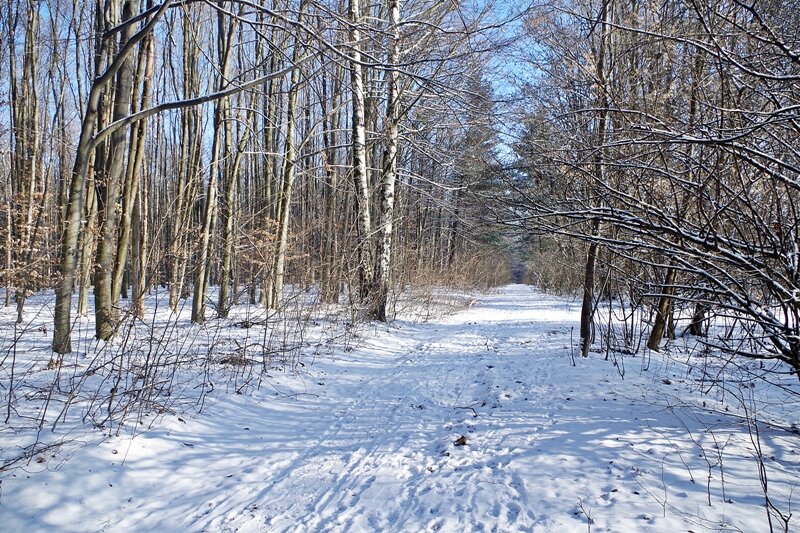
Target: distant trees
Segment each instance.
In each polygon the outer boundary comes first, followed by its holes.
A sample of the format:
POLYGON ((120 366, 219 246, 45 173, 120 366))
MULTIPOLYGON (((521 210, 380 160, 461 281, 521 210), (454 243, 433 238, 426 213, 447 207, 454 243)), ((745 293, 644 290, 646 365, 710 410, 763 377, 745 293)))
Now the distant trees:
POLYGON ((111 339, 129 312, 142 317, 145 294, 158 284, 169 287, 169 305, 174 311, 191 294, 193 322, 206 321, 210 305, 220 317, 243 297, 279 311, 286 283, 319 286, 321 301, 338 301, 342 294, 368 318, 391 319, 391 301, 396 285, 453 270, 452 277, 497 277, 495 273, 454 265, 455 257, 481 249, 485 242, 460 238, 468 224, 453 161, 460 155, 459 139, 474 125, 460 121, 480 99, 466 98, 488 59, 481 22, 486 12, 471 12, 466 5, 425 0, 362 2, 270 0, 248 3, 221 0, 203 3, 145 0, 100 0, 90 3, 50 2, 44 11, 39 2, 14 2, 2 19, 6 47, 0 55, 11 74, 0 86, 9 111, 0 135, 12 148, 0 160, 11 180, 3 183, 2 242, 6 303, 16 300, 21 320, 26 294, 52 285, 56 290, 53 351, 70 353, 74 312, 88 314, 92 293, 97 339, 111 339), (219 287, 214 303, 210 299, 209 286, 219 287))
POLYGON ((15 297, 17 305, 17 323, 22 322, 24 307, 28 292, 41 286, 42 279, 41 262, 32 260, 38 251, 42 225, 45 180, 41 176, 43 160, 41 103, 38 96, 40 89, 40 56, 37 42, 42 36, 40 21, 40 7, 37 2, 27 1, 11 5, 7 14, 6 29, 8 34, 20 32, 22 36, 21 50, 17 50, 17 43, 9 39, 10 136, 12 140, 6 208, 6 304, 8 304, 12 286, 16 286, 15 297))
MULTIPOLYGON (((653 329, 647 346, 659 350, 661 337, 675 334, 675 308, 688 308, 688 333, 701 334, 710 312, 732 327, 730 333, 707 341, 724 350, 752 357, 781 359, 800 373, 800 288, 798 274, 798 229, 800 108, 797 12, 778 2, 751 4, 725 1, 648 3, 609 0, 562 2, 527 19, 533 49, 530 55, 542 75, 528 86, 530 118, 517 152, 530 162, 523 175, 513 177, 514 200, 507 203, 506 219, 585 242, 590 260, 596 248, 603 258, 600 272, 585 271, 585 295, 598 279, 606 296, 627 286, 625 297, 654 301, 653 329)), ((585 348, 590 333, 581 329, 585 348)), ((596 294, 588 307, 596 305, 596 294)))

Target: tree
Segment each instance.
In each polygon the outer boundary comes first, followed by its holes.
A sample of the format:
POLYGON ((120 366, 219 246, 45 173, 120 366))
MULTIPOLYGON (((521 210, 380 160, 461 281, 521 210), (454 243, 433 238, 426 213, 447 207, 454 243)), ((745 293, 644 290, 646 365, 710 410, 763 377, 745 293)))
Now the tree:
MULTIPOLYGON (((87 104, 82 121, 80 137, 77 146, 64 222, 64 229, 61 241, 61 254, 60 277, 56 291, 53 346, 53 351, 59 354, 71 353, 71 298, 75 277, 80 224, 84 198, 84 190, 92 151, 100 140, 94 133, 100 109, 100 104, 108 82, 119 74, 121 82, 128 84, 129 57, 138 43, 146 37, 171 5, 171 0, 166 0, 137 31, 129 19, 133 19, 133 7, 130 1, 125 2, 125 14, 122 26, 122 42, 117 52, 111 55, 111 59, 97 71, 98 75, 93 82, 89 91, 87 104)), ((110 301, 112 296, 100 294, 100 316, 98 322, 98 335, 110 335, 114 328, 113 321, 115 317, 110 301)), ((101 283, 107 285, 111 274, 111 265, 108 260, 109 251, 103 250, 102 254, 98 250, 98 258, 102 255, 103 265, 97 277, 101 283)), ((129 95, 125 96, 120 88, 119 96, 123 99, 115 105, 115 116, 121 117, 129 95)), ((104 38, 100 38, 95 52, 102 57, 110 43, 104 38)), ((105 27, 102 10, 96 9, 95 17, 98 27, 105 27)), ((108 206, 107 218, 115 219, 110 210, 116 208, 116 199, 106 190, 107 198, 114 198, 114 206, 108 206)), ((108 170, 118 174, 122 161, 115 161, 114 166, 108 170)), ((103 234, 109 236, 113 230, 109 221, 103 234)), ((119 147, 123 141, 119 134, 114 137, 119 147)), ((111 28, 105 28, 113 36, 117 35, 111 28)))
MULTIPOLYGON (((460 60, 471 55, 481 35, 479 13, 474 20, 456 5, 419 0, 406 4, 413 18, 403 21, 399 3, 273 1, 266 4, 149 2, 133 0, 99 0, 85 12, 94 22, 92 41, 83 39, 78 29, 83 11, 68 26, 78 74, 70 83, 81 120, 71 177, 52 189, 64 191, 61 225, 53 350, 58 354, 70 352, 72 290, 79 289, 78 314, 88 313, 90 292, 94 292, 96 336, 107 341, 119 329, 131 283, 133 315, 143 316, 145 291, 157 284, 169 285, 169 308, 178 313, 181 299, 192 295, 193 321, 206 321, 209 285, 219 284, 216 316, 225 316, 236 300, 237 287, 247 285, 251 300, 279 309, 285 283, 308 286, 320 280, 322 299, 335 301, 344 281, 363 315, 386 319, 393 278, 400 262, 442 272, 465 247, 462 196, 452 193, 453 166, 441 163, 457 153, 456 132, 432 123, 462 114, 466 105, 460 60), (423 204, 413 202, 417 182, 424 184, 423 204), (425 238, 419 244, 410 238, 412 227, 425 238), (447 149, 436 147, 437 138, 447 139, 447 149), (94 58, 92 65, 83 65, 86 54, 94 58), (355 282, 345 273, 356 272, 355 282)), ((56 205, 45 193, 41 205, 56 205)))
MULTIPOLYGON (((669 3, 652 12, 639 3, 614 2, 613 61, 607 63, 608 99, 585 106, 586 86, 579 77, 564 78, 570 67, 587 70, 586 56, 575 55, 571 67, 552 59, 550 72, 540 80, 539 94, 546 94, 547 83, 561 86, 556 105, 566 114, 542 112, 549 127, 533 132, 528 141, 558 180, 579 179, 590 187, 553 189, 553 194, 539 194, 523 180, 512 183, 518 194, 507 204, 507 220, 578 239, 607 252, 607 270, 654 304, 654 320, 649 347, 660 350, 661 337, 670 330, 675 305, 692 307, 690 323, 706 321, 710 312, 731 318, 738 326, 730 335, 712 342, 725 353, 780 360, 799 371, 800 347, 797 342, 798 320, 795 227, 797 153, 792 144, 797 137, 794 84, 800 65, 791 54, 793 38, 774 2, 756 6, 713 2, 704 5, 688 2, 669 3), (613 135, 596 145, 594 154, 602 154, 606 171, 602 178, 583 171, 580 159, 560 148, 576 141, 580 118, 605 113, 613 135), (610 267, 613 261, 625 263, 624 269, 610 267), (597 223, 604 231, 590 230, 597 223)), ((546 36, 602 26, 602 20, 568 7, 571 17, 548 19, 546 36)), ((686 329, 702 333, 702 327, 686 329)))
MULTIPOLYGON (((300 69, 299 65, 304 47, 300 36, 295 36, 292 55, 292 62, 295 66, 292 70, 289 85, 285 140, 282 166, 281 170, 282 186, 279 197, 277 237, 272 274, 273 282, 271 292, 270 307, 279 310, 285 274, 285 262, 293 188, 296 176, 297 158, 296 134, 297 122, 298 98, 300 87, 300 69)), ((298 26, 303 24, 303 19, 306 1, 300 0, 297 18, 298 26)))
POLYGON ((361 41, 361 9, 359 0, 349 0, 349 24, 350 74, 352 101, 352 179, 355 189, 355 203, 357 215, 357 262, 359 294, 362 298, 367 296, 373 281, 372 257, 370 243, 372 236, 372 230, 369 185, 366 148, 366 130, 364 75, 362 66, 361 41))
POLYGON ((390 40, 386 78, 387 94, 386 98, 385 139, 380 189, 380 210, 376 256, 375 281, 371 315, 378 320, 387 321, 387 304, 390 287, 390 269, 394 216, 395 192, 396 184, 399 134, 400 104, 401 93, 396 67, 400 58, 400 37, 399 33, 400 17, 399 0, 389 0, 390 24, 390 40))

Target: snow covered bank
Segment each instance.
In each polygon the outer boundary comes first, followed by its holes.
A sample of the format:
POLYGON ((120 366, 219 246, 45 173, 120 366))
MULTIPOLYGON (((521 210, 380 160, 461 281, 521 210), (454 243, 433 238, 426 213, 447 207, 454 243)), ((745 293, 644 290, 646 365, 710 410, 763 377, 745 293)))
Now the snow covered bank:
MULTIPOLYGON (((800 444, 787 417, 784 428, 760 425, 757 440, 742 409, 729 389, 728 400, 699 390, 688 366, 669 359, 626 358, 624 380, 616 367, 596 354, 583 361, 572 352, 580 305, 517 284, 481 297, 469 309, 425 324, 398 321, 393 324, 364 326, 349 345, 342 343, 330 354, 298 359, 298 372, 269 371, 260 388, 215 387, 205 394, 202 413, 174 411, 131 440, 129 431, 104 440, 87 429, 72 435, 93 445, 64 447, 2 473, 0 520, 3 531, 539 531, 769 531, 754 443, 760 443, 771 499, 782 512, 791 512, 792 490, 800 479, 798 466, 800 444)), ((771 417, 797 410, 791 392, 776 389, 771 417)), ((744 383, 737 391, 762 390, 744 383)), ((6 447, 14 438, 6 432, 2 441, 6 447)))

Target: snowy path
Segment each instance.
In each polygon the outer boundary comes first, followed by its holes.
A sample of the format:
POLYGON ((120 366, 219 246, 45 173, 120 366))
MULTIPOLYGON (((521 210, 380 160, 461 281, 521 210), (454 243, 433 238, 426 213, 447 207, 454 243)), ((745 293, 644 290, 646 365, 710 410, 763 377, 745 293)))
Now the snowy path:
MULTIPOLYGON (((526 286, 512 286, 484 298, 469 310, 430 324, 399 323, 362 330, 357 349, 320 358, 299 377, 281 375, 253 395, 219 394, 201 415, 183 421, 171 416, 162 425, 131 440, 120 438, 82 449, 58 470, 40 472, 26 481, 21 473, 4 482, 0 517, 15 530, 107 531, 454 531, 520 531, 553 532, 586 531, 590 515, 593 531, 712 531, 729 522, 746 531, 762 530, 764 518, 756 479, 749 483, 728 482, 725 496, 706 487, 707 466, 682 424, 702 434, 699 423, 652 405, 653 399, 677 393, 656 375, 630 375, 622 382, 612 365, 595 357, 572 366, 570 354, 571 328, 576 326, 579 305, 537 293, 526 286), (454 444, 463 435, 467 445, 454 444)), ((729 462, 729 478, 752 464, 729 462)))
POLYGON ((563 334, 566 324, 549 324, 542 340, 507 296, 490 299, 491 319, 483 306, 436 324, 404 327, 401 331, 378 327, 369 333, 372 338, 349 358, 338 361, 335 366, 340 375, 328 377, 336 396, 327 393, 317 412, 320 418, 308 422, 308 427, 325 428, 319 437, 303 434, 286 437, 288 442, 304 443, 280 468, 266 467, 260 472, 265 485, 236 490, 236 500, 252 502, 249 515, 233 507, 195 524, 211 530, 266 531, 310 531, 531 530, 538 519, 530 505, 525 481, 511 463, 532 448, 540 429, 553 424, 552 402, 553 386, 549 379, 548 362, 543 359, 523 362, 530 354, 530 343, 551 338, 560 327, 563 334), (467 446, 454 446, 454 441, 463 435, 467 438, 467 446), (525 382, 528 376, 536 376, 538 383, 525 382))

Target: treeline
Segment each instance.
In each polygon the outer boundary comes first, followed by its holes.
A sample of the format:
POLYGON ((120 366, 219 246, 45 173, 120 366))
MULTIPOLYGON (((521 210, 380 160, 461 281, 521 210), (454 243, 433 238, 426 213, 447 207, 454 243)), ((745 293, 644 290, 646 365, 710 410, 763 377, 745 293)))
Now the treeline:
POLYGON ((11 0, 1 14, 2 32, 0 106, 0 170, 5 178, 0 185, 0 246, 6 306, 15 301, 21 322, 26 300, 33 292, 52 287, 56 293, 53 351, 71 352, 70 334, 75 316, 88 314, 93 297, 97 338, 110 339, 119 327, 122 308, 142 316, 147 293, 154 285, 168 286, 170 307, 177 309, 182 299, 192 296, 192 321, 206 321, 209 305, 223 318, 235 303, 244 300, 279 310, 285 283, 318 287, 320 302, 337 302, 342 298, 364 310, 367 317, 386 320, 395 288, 422 279, 492 283, 506 278, 508 268, 495 235, 471 227, 481 209, 468 199, 469 191, 488 176, 494 142, 491 132, 491 87, 484 77, 492 39, 488 10, 473 10, 462 2, 326 0, 209 1, 97 0, 92 2, 11 0), (219 287, 210 303, 210 285, 219 287))
MULTIPOLYGON (((652 308, 648 348, 660 350, 663 338, 684 334, 705 335, 712 315, 720 328, 704 342, 725 352, 763 359, 779 359, 800 373, 800 80, 800 11, 796 2, 741 2, 737 0, 673 0, 662 2, 623 0, 562 0, 534 10, 525 22, 527 49, 522 58, 532 72, 524 89, 527 120, 517 149, 520 165, 508 173, 508 183, 517 193, 501 199, 502 219, 543 237, 534 240, 537 257, 574 260, 567 277, 583 291, 582 343, 584 356, 593 342, 593 319, 600 298, 618 298, 629 304, 652 308)), ((533 272, 556 286, 559 282, 552 272, 533 264, 533 272)))

